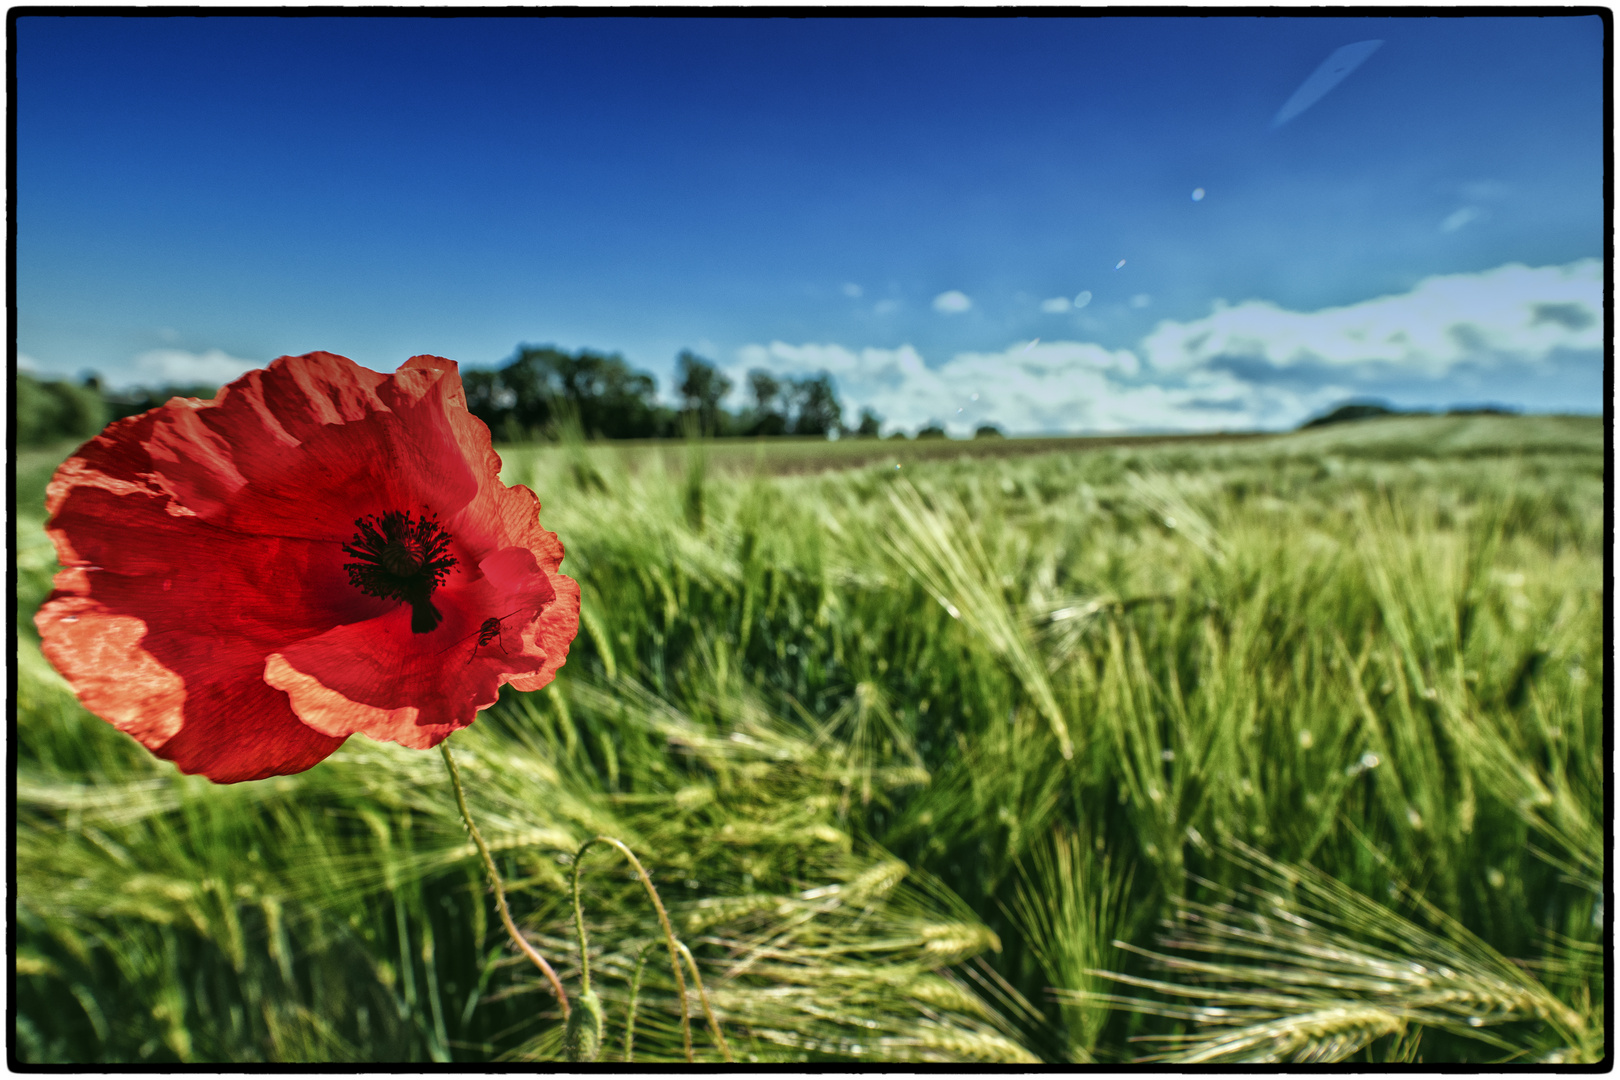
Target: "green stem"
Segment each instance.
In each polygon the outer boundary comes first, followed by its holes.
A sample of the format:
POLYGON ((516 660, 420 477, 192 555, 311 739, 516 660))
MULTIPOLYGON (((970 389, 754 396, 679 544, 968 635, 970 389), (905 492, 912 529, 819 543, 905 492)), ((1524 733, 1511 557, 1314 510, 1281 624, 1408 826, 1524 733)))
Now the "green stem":
POLYGON ((440 750, 448 770, 461 816, 482 859, 493 889, 499 913, 509 937, 549 981, 559 1003, 565 1022, 571 1014, 571 1006, 560 980, 550 965, 520 933, 510 914, 499 872, 488 848, 470 815, 458 770, 447 742, 440 742, 440 750))
POLYGON ((584 952, 584 937, 583 924, 579 916, 577 881, 579 863, 592 844, 602 843, 613 847, 626 857, 637 872, 654 906, 664 933, 677 988, 685 1058, 688 1063, 694 1063, 685 981, 678 951, 679 947, 665 909, 648 873, 630 848, 615 838, 600 835, 588 841, 580 848, 575 860, 576 927, 580 935, 582 957, 584 952))
POLYGON ((677 942, 680 951, 690 969, 693 979, 697 986, 703 1010, 726 1063, 734 1063, 734 1059, 724 1035, 712 1009, 695 960, 685 943, 677 942))
POLYGON ((572 868, 572 894, 575 924, 579 948, 582 978, 581 994, 589 993, 591 988, 587 937, 583 918, 580 885, 580 868, 584 854, 594 841, 587 841, 575 856, 572 868))

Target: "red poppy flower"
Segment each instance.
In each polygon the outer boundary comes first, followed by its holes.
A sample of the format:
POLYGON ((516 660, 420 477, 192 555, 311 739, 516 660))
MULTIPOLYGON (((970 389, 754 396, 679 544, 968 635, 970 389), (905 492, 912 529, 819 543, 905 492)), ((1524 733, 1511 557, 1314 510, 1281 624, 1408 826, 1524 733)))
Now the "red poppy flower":
POLYGON ((185 771, 228 783, 302 771, 325 759, 353 732, 418 748, 431 748, 496 700, 501 684, 536 690, 553 679, 578 628, 579 586, 558 572, 563 545, 538 523, 539 500, 528 488, 503 486, 487 427, 468 413, 456 363, 433 356, 415 356, 391 376, 372 372, 331 353, 282 358, 229 384, 211 401, 183 399, 112 425, 62 464, 47 490, 48 528, 62 566, 52 595, 36 616, 45 654, 90 709, 185 771))

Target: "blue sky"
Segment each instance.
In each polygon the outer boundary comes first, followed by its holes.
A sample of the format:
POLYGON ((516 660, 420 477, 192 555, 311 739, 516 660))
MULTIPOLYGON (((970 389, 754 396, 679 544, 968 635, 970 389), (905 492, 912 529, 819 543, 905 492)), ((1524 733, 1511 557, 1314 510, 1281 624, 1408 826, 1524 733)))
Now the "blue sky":
POLYGON ((112 384, 229 377, 280 355, 327 348, 382 371, 427 351, 473 366, 497 366, 522 342, 618 351, 669 389, 675 353, 690 347, 728 370, 833 371, 850 414, 871 404, 896 427, 996 421, 1011 431, 1285 427, 1351 396, 1430 406, 1491 401, 1536 410, 1600 411, 1603 328, 1603 22, 1590 17, 1270 18, 1111 16, 1087 18, 730 19, 50 18, 17 20, 18 363, 43 374, 99 370, 112 384), (1282 106, 1342 46, 1371 41, 1355 70, 1279 127, 1282 106))

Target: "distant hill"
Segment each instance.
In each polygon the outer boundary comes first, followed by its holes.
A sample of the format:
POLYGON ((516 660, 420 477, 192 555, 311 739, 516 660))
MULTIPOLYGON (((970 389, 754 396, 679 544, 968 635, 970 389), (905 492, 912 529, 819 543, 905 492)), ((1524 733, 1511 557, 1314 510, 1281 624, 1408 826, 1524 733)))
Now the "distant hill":
POLYGON ((1368 402, 1354 402, 1341 405, 1327 413, 1308 420, 1300 426, 1300 430, 1372 418, 1399 415, 1399 411, 1380 403, 1368 402))
MULTIPOLYGON (((1401 410, 1379 402, 1348 402, 1326 413, 1308 420, 1300 425, 1300 430, 1381 417, 1435 415, 1437 410, 1421 409, 1401 410)), ((1472 415, 1517 415, 1518 410, 1496 405, 1485 404, 1474 406, 1457 406, 1446 411, 1445 415, 1457 416, 1472 415)))

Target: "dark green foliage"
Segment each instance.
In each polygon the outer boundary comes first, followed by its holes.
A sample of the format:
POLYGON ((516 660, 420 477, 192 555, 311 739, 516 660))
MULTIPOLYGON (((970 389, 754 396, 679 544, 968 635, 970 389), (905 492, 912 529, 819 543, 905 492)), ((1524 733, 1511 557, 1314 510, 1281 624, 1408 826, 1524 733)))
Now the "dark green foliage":
POLYGON ((942 439, 947 438, 947 434, 943 427, 936 423, 932 423, 919 430, 915 437, 920 440, 935 439, 942 439))
POLYGON ((116 391, 106 389, 98 376, 89 375, 81 385, 59 380, 41 380, 20 372, 15 380, 18 446, 34 447, 68 439, 82 442, 98 434, 110 422, 136 415, 161 406, 174 397, 211 399, 219 389, 211 384, 166 385, 154 388, 140 387, 116 391))
POLYGON ((679 382, 678 389, 682 399, 684 412, 696 418, 700 433, 707 435, 723 434, 730 418, 720 406, 720 401, 731 390, 732 382, 714 367, 712 363, 684 349, 677 358, 679 382))
POLYGON ((747 435, 778 436, 782 435, 823 436, 844 430, 842 408, 830 374, 822 372, 810 377, 781 379, 762 369, 753 369, 748 374, 750 392, 753 399, 752 409, 737 419, 736 429, 747 435))
POLYGON ((86 440, 98 433, 109 419, 109 412, 97 388, 90 385, 78 385, 62 380, 41 381, 25 373, 18 373, 14 386, 17 422, 16 437, 19 446, 37 446, 64 439, 86 440))
POLYGON ((863 407, 860 414, 858 425, 854 433, 857 437, 866 438, 875 438, 879 436, 881 431, 882 417, 869 407, 863 407))
POLYGON ((108 408, 110 419, 114 420, 140 414, 163 405, 173 398, 187 398, 210 399, 216 396, 218 388, 215 384, 194 383, 190 384, 166 385, 155 388, 139 387, 117 392, 104 392, 104 399, 108 408))
POLYGON ((567 417, 575 418, 587 438, 639 438, 668 437, 678 433, 674 412, 656 403, 656 381, 648 374, 632 370, 621 356, 584 349, 571 354, 552 347, 521 345, 515 357, 497 372, 470 370, 463 375, 470 410, 498 434, 529 433, 536 435, 552 430, 567 417))
POLYGON ((829 373, 823 372, 815 376, 790 380, 790 392, 793 408, 792 434, 824 436, 842 431, 842 409, 829 373))
POLYGON ((1003 433, 998 426, 988 424, 979 426, 975 431, 974 438, 978 439, 993 438, 997 439, 1005 437, 1003 433))
POLYGON ((685 417, 692 417, 703 436, 823 436, 844 431, 842 408, 831 376, 826 371, 807 377, 781 379, 759 368, 748 375, 752 407, 733 415, 720 404, 732 388, 732 381, 707 360, 685 349, 677 357, 679 412, 658 404, 654 377, 631 369, 622 357, 584 350, 571 354, 552 347, 525 346, 499 371, 471 369, 462 372, 470 411, 484 421, 499 440, 514 442, 541 437, 558 438, 565 427, 576 423, 583 438, 638 439, 679 437, 685 433, 685 417))
POLYGON ((751 415, 745 422, 745 433, 752 435, 778 436, 787 433, 789 404, 782 397, 784 387, 776 377, 762 369, 754 369, 748 372, 749 389, 754 402, 751 415))

